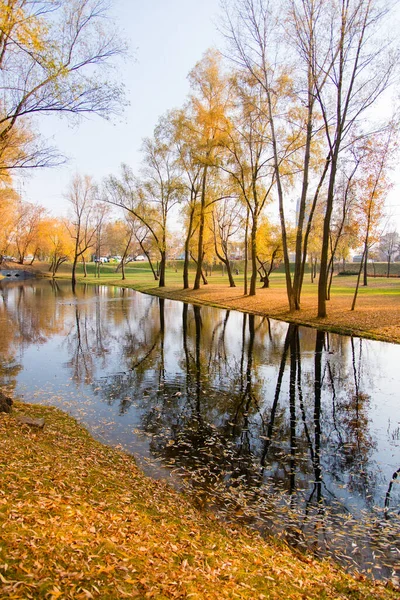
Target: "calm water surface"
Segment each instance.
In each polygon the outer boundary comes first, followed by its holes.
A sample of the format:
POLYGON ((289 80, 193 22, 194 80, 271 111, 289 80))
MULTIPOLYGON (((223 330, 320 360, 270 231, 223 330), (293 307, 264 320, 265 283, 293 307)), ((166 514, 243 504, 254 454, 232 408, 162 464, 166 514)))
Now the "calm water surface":
POLYGON ((69 282, 33 282, 0 284, 0 386, 10 388, 27 401, 58 406, 79 419, 101 441, 127 449, 150 476, 168 478, 172 484, 187 492, 201 508, 207 506, 229 520, 239 520, 267 534, 273 533, 302 549, 311 549, 318 555, 331 554, 344 565, 384 578, 400 575, 400 414, 399 410, 400 346, 321 332, 260 317, 206 307, 195 307, 114 287, 79 286, 73 296, 69 282))

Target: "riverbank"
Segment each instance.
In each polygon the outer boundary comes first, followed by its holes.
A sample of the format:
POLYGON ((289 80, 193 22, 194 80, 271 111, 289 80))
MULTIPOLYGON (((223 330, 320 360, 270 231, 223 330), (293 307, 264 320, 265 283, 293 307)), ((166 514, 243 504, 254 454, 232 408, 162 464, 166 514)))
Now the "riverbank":
POLYGON ((175 598, 212 599, 230 598, 267 599, 341 598, 345 599, 400 598, 400 593, 388 586, 373 583, 362 577, 351 577, 330 563, 297 554, 279 542, 265 542, 255 532, 225 526, 214 517, 197 511, 189 501, 163 483, 150 480, 138 470, 132 457, 96 442, 76 421, 57 409, 16 403, 11 414, 0 414, 0 432, 2 484, 0 490, 0 597, 18 599, 150 598, 163 599, 175 598), (22 414, 45 419, 44 430, 36 430, 16 420, 22 414))
POLYGON ((151 279, 151 274, 140 269, 129 272, 125 281, 116 278, 115 273, 103 271, 98 279, 91 274, 85 278, 79 274, 79 281, 84 283, 112 285, 126 287, 157 296, 197 304, 204 304, 222 308, 246 312, 348 335, 353 335, 400 344, 400 278, 370 278, 368 287, 361 287, 355 310, 350 310, 356 281, 356 276, 335 277, 332 284, 331 299, 327 304, 328 317, 322 319, 317 318, 317 283, 304 282, 301 311, 289 312, 284 278, 283 274, 272 274, 271 279, 271 287, 267 289, 258 288, 256 296, 244 296, 241 278, 237 278, 237 287, 233 288, 228 287, 226 279, 220 276, 211 277, 208 284, 195 291, 194 289, 183 290, 180 275, 171 271, 167 273, 167 286, 163 288, 157 287, 157 282, 151 279))
MULTIPOLYGON (((101 265, 100 277, 95 276, 96 266, 91 262, 87 266, 88 275, 84 278, 80 264, 77 276, 80 283, 126 287, 157 296, 190 303, 210 305, 222 308, 241 311, 348 335, 353 335, 400 344, 400 277, 369 277, 367 287, 360 287, 355 310, 350 310, 356 283, 356 275, 334 276, 332 285, 331 299, 327 304, 328 316, 324 319, 317 318, 317 283, 305 280, 303 285, 301 311, 289 312, 285 284, 284 273, 272 273, 270 288, 264 289, 259 285, 256 296, 243 295, 243 274, 235 275, 236 287, 230 289, 226 277, 216 269, 208 279, 209 283, 198 290, 182 290, 182 269, 171 266, 167 269, 166 276, 167 285, 163 288, 159 288, 147 263, 130 263, 126 269, 126 279, 122 280, 120 275, 115 272, 116 264, 107 264, 101 265)), ((35 263, 28 267, 35 275, 49 277, 48 263, 35 263)), ((62 279, 70 278, 71 265, 65 263, 56 276, 62 279)), ((190 285, 193 284, 194 272, 190 272, 190 285)))

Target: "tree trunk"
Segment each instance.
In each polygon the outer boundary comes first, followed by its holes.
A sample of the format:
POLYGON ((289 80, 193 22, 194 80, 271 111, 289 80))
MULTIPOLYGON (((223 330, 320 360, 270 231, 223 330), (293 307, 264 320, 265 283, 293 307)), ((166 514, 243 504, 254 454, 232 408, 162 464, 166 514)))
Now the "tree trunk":
POLYGON ((318 312, 317 316, 324 319, 327 315, 326 307, 328 274, 328 255, 330 235, 331 215, 332 215, 334 196, 334 188, 336 176, 337 164, 337 156, 339 144, 337 144, 334 155, 332 158, 325 214, 324 219, 322 245, 320 263, 320 273, 318 283, 318 312))
POLYGON ((192 289, 197 290, 200 288, 200 280, 202 276, 202 264, 204 255, 203 244, 205 217, 206 191, 207 165, 204 165, 202 185, 201 200, 200 215, 199 230, 198 249, 197 266, 194 285, 192 289))
POLYGON ((189 286, 189 265, 190 253, 189 248, 190 240, 192 236, 194 209, 191 209, 189 217, 189 221, 186 239, 185 240, 184 256, 183 275, 183 288, 188 290, 189 286))
POLYGON ((226 266, 229 283, 230 287, 237 287, 233 278, 232 271, 229 259, 222 259, 226 266))
POLYGON ((75 255, 72 267, 71 280, 73 292, 75 291, 76 281, 76 270, 78 257, 76 256, 75 255))
POLYGON ((84 256, 82 256, 82 260, 84 276, 86 279, 87 275, 87 271, 86 262, 84 256))
POLYGON ((256 238, 258 222, 257 211, 259 207, 255 206, 252 216, 252 225, 250 237, 251 261, 252 270, 251 274, 250 283, 249 295, 252 296, 256 295, 257 269, 257 264, 256 260, 257 254, 257 247, 256 238))
POLYGON ((247 295, 248 289, 248 232, 249 218, 250 212, 249 207, 247 207, 246 222, 245 230, 244 249, 244 295, 247 295))
POLYGON ((363 284, 363 286, 368 286, 368 271, 367 273, 368 266, 367 268, 368 260, 368 249, 367 245, 365 246, 364 255, 365 255, 364 262, 363 284))
POLYGON ((360 280, 361 276, 361 273, 363 269, 364 260, 365 260, 366 247, 365 246, 364 251, 362 257, 360 266, 358 274, 355 292, 353 298, 351 309, 353 311, 355 308, 358 293, 360 280))
POLYGON ((161 258, 159 268, 159 287, 165 287, 165 279, 166 259, 166 251, 164 250, 160 252, 161 256, 161 258))

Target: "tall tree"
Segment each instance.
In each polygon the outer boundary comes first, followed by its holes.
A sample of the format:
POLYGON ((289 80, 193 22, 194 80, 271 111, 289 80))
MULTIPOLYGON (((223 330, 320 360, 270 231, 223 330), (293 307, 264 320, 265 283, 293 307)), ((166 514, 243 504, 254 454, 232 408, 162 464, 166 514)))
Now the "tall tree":
POLYGON ((393 155, 393 148, 394 140, 393 131, 390 129, 380 136, 376 136, 360 144, 360 158, 361 172, 358 179, 358 199, 357 214, 360 225, 360 232, 363 249, 359 272, 351 309, 354 310, 356 302, 361 274, 364 270, 364 286, 367 286, 367 273, 368 255, 372 245, 378 242, 380 237, 386 197, 391 187, 388 177, 388 172, 393 155))
POLYGON ((86 175, 76 175, 73 179, 69 187, 66 197, 71 206, 72 217, 66 224, 67 229, 72 240, 74 247, 71 279, 74 290, 76 283, 76 269, 78 261, 95 244, 98 221, 96 223, 96 188, 90 176, 86 175))
POLYGON ((227 111, 230 101, 230 85, 228 79, 222 70, 221 56, 217 51, 209 50, 189 74, 189 79, 192 92, 190 100, 191 128, 195 145, 196 160, 201 166, 201 183, 198 213, 198 222, 197 265, 194 285, 194 289, 199 289, 201 280, 204 254, 204 234, 206 218, 206 213, 210 211, 210 205, 219 200, 219 194, 210 194, 209 178, 217 163, 221 149, 229 129, 229 122, 227 111))
POLYGON ((332 65, 329 76, 324 87, 317 86, 316 94, 324 125, 325 134, 329 151, 329 168, 322 242, 320 273, 318 285, 318 317, 323 318, 327 316, 326 306, 328 277, 329 245, 331 223, 340 153, 361 118, 391 84, 397 59, 392 53, 392 49, 387 40, 383 41, 378 39, 383 21, 389 10, 370 0, 342 0, 336 4, 328 3, 331 17, 331 43, 332 65))
POLYGON ((159 280, 159 287, 165 287, 165 274, 167 251, 168 219, 170 212, 182 199, 184 190, 176 162, 176 157, 169 136, 169 125, 161 118, 159 124, 155 129, 153 138, 144 139, 143 148, 144 157, 141 179, 135 177, 131 169, 126 165, 122 165, 122 174, 120 178, 111 175, 107 180, 105 188, 106 192, 104 199, 110 203, 121 207, 130 213, 146 227, 152 237, 160 257, 159 280))
POLYGON ((181 207, 181 213, 183 217, 185 225, 184 252, 183 277, 183 289, 189 289, 189 276, 190 248, 195 229, 195 217, 201 196, 202 184, 203 166, 197 157, 196 148, 196 134, 191 127, 190 118, 190 104, 188 104, 182 109, 171 113, 171 139, 175 146, 177 157, 177 165, 180 169, 182 174, 182 183, 184 191, 181 207))
POLYGON ((316 72, 312 78, 309 67, 303 68, 304 60, 296 60, 289 41, 293 42, 298 55, 309 58, 313 52, 318 20, 318 10, 312 10, 306 15, 306 2, 289 2, 287 10, 267 0, 234 0, 225 2, 225 33, 229 44, 231 57, 254 81, 263 100, 259 105, 258 119, 263 122, 269 141, 270 164, 274 172, 274 185, 278 201, 288 302, 291 310, 299 309, 301 289, 307 252, 307 242, 317 198, 325 173, 325 168, 317 177, 312 201, 309 197, 309 181, 311 170, 317 163, 313 158, 313 151, 320 146, 317 142, 319 126, 315 114, 315 81, 320 79, 316 72), (295 269, 293 279, 291 274, 288 243, 287 193, 291 187, 296 190, 301 189, 296 219, 296 238, 295 269))
POLYGON ((225 265, 229 281, 230 287, 236 287, 232 272, 231 263, 231 253, 232 243, 236 236, 243 226, 243 207, 237 199, 225 199, 214 206, 212 214, 212 228, 213 232, 215 253, 219 260, 225 265))
POLYGON ((391 230, 381 236, 379 245, 379 249, 385 258, 387 262, 387 276, 389 279, 390 275, 391 263, 396 256, 400 254, 400 237, 397 231, 391 230))
MULTIPOLYGON (((18 262, 22 265, 29 251, 33 252, 37 245, 36 243, 38 236, 40 223, 45 214, 45 210, 43 207, 21 200, 19 200, 17 204, 16 219, 14 225, 13 237, 17 254, 18 262)), ((35 258, 34 253, 32 258, 35 258)))
POLYGON ((222 170, 229 174, 234 188, 246 206, 250 217, 250 256, 252 268, 249 291, 249 295, 255 295, 258 270, 257 255, 257 233, 261 215, 267 203, 271 198, 271 193, 275 180, 275 169, 270 157, 271 148, 268 121, 259 117, 265 106, 264 97, 257 84, 257 80, 250 74, 241 71, 235 78, 235 110, 231 120, 231 126, 224 145, 225 159, 219 165, 222 170))

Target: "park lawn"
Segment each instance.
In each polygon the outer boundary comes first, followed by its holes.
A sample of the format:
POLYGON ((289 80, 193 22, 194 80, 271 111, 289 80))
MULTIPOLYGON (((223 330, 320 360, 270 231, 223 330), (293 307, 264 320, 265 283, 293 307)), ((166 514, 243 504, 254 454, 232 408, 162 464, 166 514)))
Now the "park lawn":
POLYGON ((400 592, 387 585, 374 583, 360 576, 352 577, 331 563, 296 553, 277 541, 264 541, 255 532, 222 524, 213 515, 200 513, 185 497, 169 488, 166 483, 152 481, 138 470, 132 457, 97 442, 73 419, 55 408, 15 403, 11 414, 0 414, 0 467, 2 476, 0 491, 0 598, 15 599, 90 599, 155 598, 159 600, 174 598, 208 599, 239 598, 255 600, 268 599, 321 599, 335 598, 360 600, 400 598, 400 592), (17 418, 20 414, 45 418, 44 430, 36 430, 18 423, 17 418))

